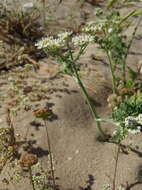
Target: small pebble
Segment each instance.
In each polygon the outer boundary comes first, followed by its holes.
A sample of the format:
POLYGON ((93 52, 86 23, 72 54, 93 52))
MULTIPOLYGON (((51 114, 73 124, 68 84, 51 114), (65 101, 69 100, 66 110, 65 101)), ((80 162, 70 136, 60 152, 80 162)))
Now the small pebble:
POLYGON ((16 136, 19 137, 20 137, 20 134, 17 133, 16 136))
POLYGON ((68 161, 72 160, 72 157, 68 157, 68 161))
POLYGON ((79 152, 79 150, 77 150, 76 149, 75 154, 78 154, 79 152))

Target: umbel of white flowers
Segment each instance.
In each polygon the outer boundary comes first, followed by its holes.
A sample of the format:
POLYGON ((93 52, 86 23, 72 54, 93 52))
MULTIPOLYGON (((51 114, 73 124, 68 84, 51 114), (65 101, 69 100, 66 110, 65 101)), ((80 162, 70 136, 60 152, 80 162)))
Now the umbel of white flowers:
POLYGON ((127 116, 129 117, 125 118, 125 127, 129 130, 127 131, 133 134, 136 134, 141 132, 142 124, 142 114, 140 114, 136 117, 132 116, 127 116))
POLYGON ((35 44, 39 50, 40 49, 51 50, 53 51, 61 48, 67 45, 67 42, 69 42, 72 44, 70 45, 77 46, 81 46, 91 43, 95 42, 94 41, 94 37, 88 34, 83 34, 76 36, 73 37, 71 36, 72 32, 70 31, 68 32, 66 32, 58 34, 56 38, 55 38, 52 36, 46 37, 42 39, 38 42, 35 44))
POLYGON ((75 46, 81 46, 89 43, 93 43, 94 41, 94 37, 90 35, 86 34, 81 34, 83 35, 76 36, 72 38, 72 42, 74 45, 75 46))
MULTIPOLYGON (((82 31, 88 33, 95 35, 96 33, 100 32, 104 31, 103 30, 107 25, 107 21, 105 20, 101 20, 103 21, 97 22, 92 21, 87 23, 86 26, 83 27, 82 31)), ((108 33, 111 33, 112 32, 112 28, 109 28, 108 26, 108 33)))

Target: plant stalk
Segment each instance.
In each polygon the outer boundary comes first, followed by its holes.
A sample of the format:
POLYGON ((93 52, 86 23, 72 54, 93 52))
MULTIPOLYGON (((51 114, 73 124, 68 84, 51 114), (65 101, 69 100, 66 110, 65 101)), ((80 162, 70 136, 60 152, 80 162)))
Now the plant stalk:
POLYGON ((117 155, 116 156, 115 167, 114 172, 113 183, 112 190, 116 190, 116 178, 118 165, 118 160, 121 146, 119 142, 118 146, 117 155))
POLYGON ((73 61, 72 64, 75 74, 75 76, 80 87, 82 91, 82 93, 83 93, 88 105, 90 109, 94 119, 95 119, 97 126, 98 130, 99 130, 101 135, 103 139, 106 139, 106 136, 102 129, 100 122, 101 121, 96 120, 99 118, 95 108, 92 104, 92 103, 88 94, 81 80, 75 65, 73 61))
POLYGON ((34 184, 32 177, 32 170, 30 165, 29 170, 30 180, 33 190, 36 190, 34 184))
POLYGON ((131 47, 135 36, 141 21, 142 17, 142 15, 141 15, 138 20, 136 27, 135 27, 133 32, 132 37, 128 45, 127 50, 125 55, 124 60, 122 67, 123 77, 123 84, 125 87, 126 81, 126 62, 129 52, 129 51, 131 47))
POLYGON ((110 54, 110 52, 106 51, 109 62, 110 70, 111 70, 112 82, 112 90, 115 95, 117 93, 116 88, 116 84, 114 72, 113 65, 110 54))
POLYGON ((51 147, 49 135, 48 131, 47 126, 46 120, 44 120, 45 127, 46 131, 47 140, 49 151, 50 165, 52 178, 53 186, 54 190, 56 189, 55 177, 54 173, 53 160, 51 152, 51 147))
MULTIPOLYGON (((83 45, 79 52, 75 59, 74 60, 73 55, 71 51, 70 52, 71 60, 70 64, 71 62, 72 69, 74 72, 75 76, 73 76, 77 79, 78 85, 79 85, 84 96, 91 111, 93 117, 96 122, 97 126, 98 129, 103 139, 106 140, 106 136, 102 129, 100 121, 96 120, 100 118, 99 117, 94 106, 93 106, 87 91, 86 90, 86 89, 83 84, 78 73, 78 71, 76 67, 75 63, 80 57, 83 53, 87 46, 88 45, 84 45, 84 47, 83 45)), ((68 47, 69 49, 70 51, 70 47, 68 47)))
POLYGON ((45 13, 46 9, 46 5, 45 0, 42 0, 42 17, 43 27, 45 30, 46 24, 46 11, 45 13))
POLYGON ((125 21, 131 16, 133 16, 136 11, 137 10, 134 10, 130 12, 121 19, 119 23, 120 25, 125 21))
POLYGON ((9 112, 11 112, 9 108, 6 109, 6 115, 7 113, 6 117, 6 121, 11 130, 11 134, 12 140, 11 145, 14 145, 16 143, 15 132, 13 123, 11 117, 11 113, 9 112))

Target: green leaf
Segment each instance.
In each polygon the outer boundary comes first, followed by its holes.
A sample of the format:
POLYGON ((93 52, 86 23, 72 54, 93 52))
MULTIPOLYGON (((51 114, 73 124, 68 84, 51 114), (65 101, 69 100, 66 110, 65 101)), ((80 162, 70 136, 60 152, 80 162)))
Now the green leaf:
POLYGON ((113 6, 118 0, 108 0, 108 4, 107 7, 109 8, 113 6))
POLYGON ((129 88, 133 87, 134 82, 130 79, 126 81, 125 88, 129 88))
POLYGON ((136 80, 137 76, 137 72, 133 71, 129 66, 128 68, 128 72, 130 79, 134 82, 136 80))
POLYGON ((114 112, 112 112, 112 117, 114 120, 115 121, 120 122, 124 122, 125 118, 129 116, 137 116, 138 114, 142 114, 142 107, 141 94, 139 95, 134 95, 132 96, 128 99, 124 100, 124 102, 120 104, 114 112))
POLYGON ((137 16, 142 15, 142 10, 135 10, 135 11, 132 16, 137 16))

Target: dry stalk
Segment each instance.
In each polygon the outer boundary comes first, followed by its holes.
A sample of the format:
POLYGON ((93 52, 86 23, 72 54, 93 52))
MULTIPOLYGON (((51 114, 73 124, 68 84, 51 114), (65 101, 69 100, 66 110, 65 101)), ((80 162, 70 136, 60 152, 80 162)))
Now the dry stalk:
POLYGON ((50 164, 52 179, 53 185, 53 189, 55 190, 56 188, 55 178, 54 171, 53 160, 51 150, 51 145, 48 131, 47 126, 46 120, 44 120, 44 122, 46 130, 47 140, 49 151, 50 164))
POLYGON ((118 160, 120 152, 121 146, 119 142, 116 156, 115 162, 115 166, 114 173, 112 186, 112 190, 116 190, 116 180, 118 165, 118 160))

